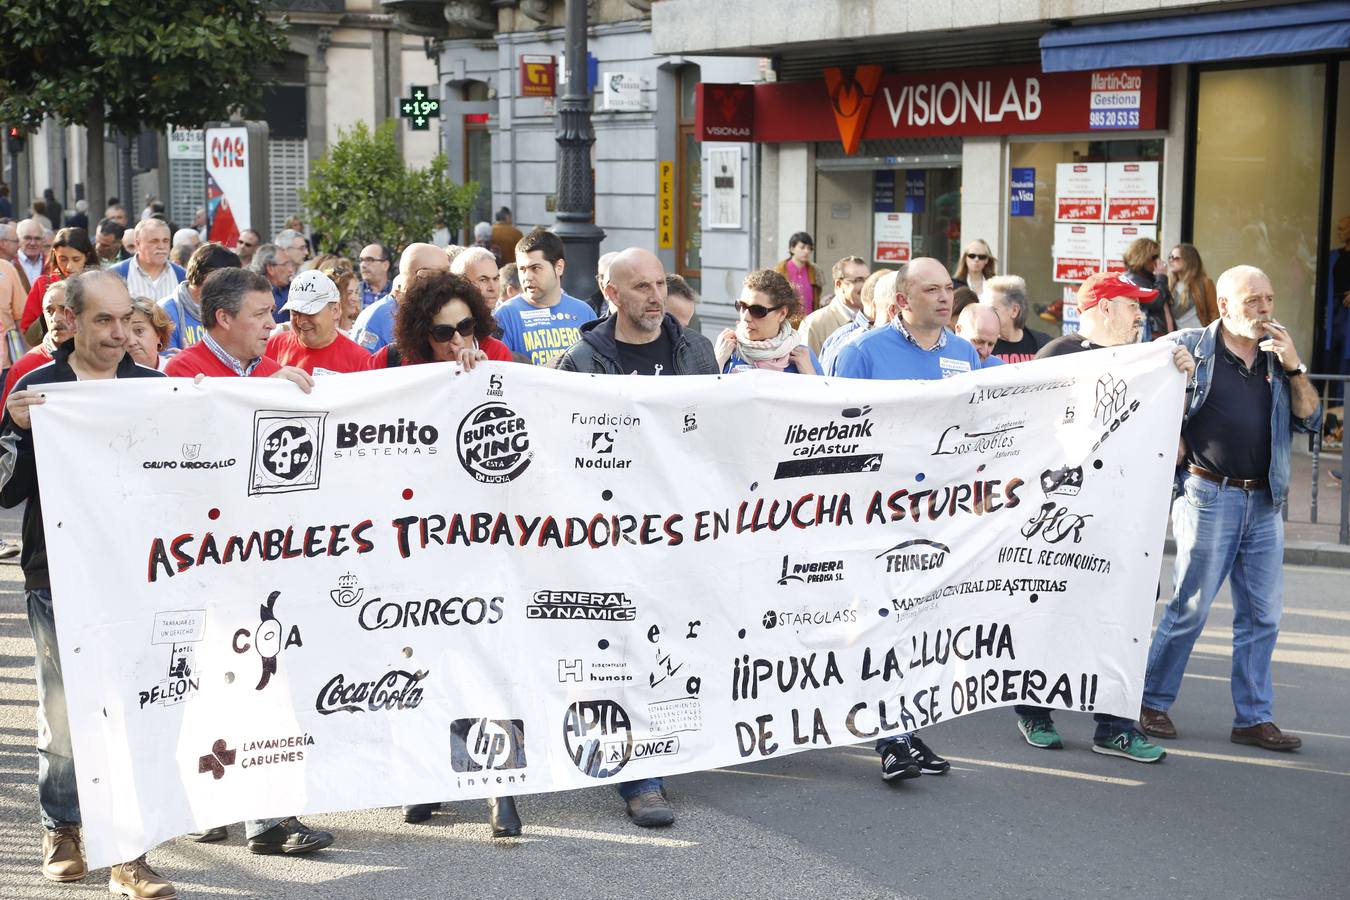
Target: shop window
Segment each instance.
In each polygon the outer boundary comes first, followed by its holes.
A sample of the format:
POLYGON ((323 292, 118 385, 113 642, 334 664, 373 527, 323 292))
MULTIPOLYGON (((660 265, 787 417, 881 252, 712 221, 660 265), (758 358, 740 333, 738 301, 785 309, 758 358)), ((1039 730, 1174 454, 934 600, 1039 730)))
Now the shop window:
POLYGON ((1193 208, 1193 240, 1211 277, 1238 263, 1258 266, 1270 276, 1277 301, 1275 315, 1290 330, 1302 354, 1310 355, 1315 342, 1319 202, 1322 189, 1325 64, 1200 71, 1196 120, 1193 208))
MULTIPOLYGON (((1054 303, 1062 298, 1066 284, 1055 280, 1055 227, 1057 219, 1057 166, 1070 163, 1124 163, 1143 162, 1162 163, 1163 140, 1126 139, 1109 141, 1014 141, 1010 143, 1010 166, 1020 183, 1031 185, 1032 201, 1018 204, 1009 210, 1005 258, 998 260, 997 274, 1016 274, 1025 278, 1033 308, 1048 310, 1047 314, 1052 320, 1059 308, 1054 303)), ((1027 320, 1028 326, 1054 334, 1060 333, 1060 324, 1031 313, 1027 320)), ((1152 236, 1156 237, 1157 210, 1162 209, 1160 192, 1154 205, 1155 215, 1152 236)), ((1175 240, 1175 236, 1164 236, 1161 241, 1175 240)), ((1104 230, 1104 224, 1091 227, 1104 230)))

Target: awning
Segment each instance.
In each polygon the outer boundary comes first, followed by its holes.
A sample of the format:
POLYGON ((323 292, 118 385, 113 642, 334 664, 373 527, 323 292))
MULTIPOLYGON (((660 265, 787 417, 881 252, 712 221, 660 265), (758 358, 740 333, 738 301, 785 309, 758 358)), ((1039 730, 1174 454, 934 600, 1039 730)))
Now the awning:
POLYGON ((1045 72, 1090 70, 1130 66, 1146 66, 1206 62, 1346 49, 1350 46, 1350 0, 1327 0, 1293 5, 1234 10, 1097 25, 1065 27, 1050 31, 1040 39, 1042 67, 1045 72))

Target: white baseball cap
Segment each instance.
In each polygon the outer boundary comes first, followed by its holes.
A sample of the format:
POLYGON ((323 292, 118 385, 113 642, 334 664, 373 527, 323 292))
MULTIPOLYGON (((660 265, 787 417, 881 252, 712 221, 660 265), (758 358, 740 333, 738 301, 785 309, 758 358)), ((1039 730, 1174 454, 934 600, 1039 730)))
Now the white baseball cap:
POLYGON ((337 286, 328 276, 317 270, 307 270, 300 273, 291 282, 287 300, 281 309, 311 315, 319 313, 329 304, 338 302, 340 298, 337 286))

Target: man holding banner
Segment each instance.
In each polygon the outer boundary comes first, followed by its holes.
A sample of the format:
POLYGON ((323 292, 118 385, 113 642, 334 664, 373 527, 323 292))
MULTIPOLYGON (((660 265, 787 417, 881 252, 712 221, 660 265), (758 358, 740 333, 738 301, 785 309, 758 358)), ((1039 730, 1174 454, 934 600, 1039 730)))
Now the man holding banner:
MULTIPOLYGON (((81 818, 54 609, 29 409, 46 401, 41 387, 52 383, 123 378, 164 377, 158 371, 135 364, 125 347, 133 306, 125 283, 114 273, 96 269, 69 279, 64 314, 74 337, 54 350, 52 361, 23 377, 7 397, 0 441, 0 505, 10 509, 24 502, 22 566, 30 625, 36 647, 35 667, 38 701, 39 802, 44 829, 42 873, 49 881, 77 882, 87 875, 80 828, 81 818)), ((153 871, 144 856, 111 867, 109 890, 136 900, 172 900, 178 896, 172 884, 153 871)))

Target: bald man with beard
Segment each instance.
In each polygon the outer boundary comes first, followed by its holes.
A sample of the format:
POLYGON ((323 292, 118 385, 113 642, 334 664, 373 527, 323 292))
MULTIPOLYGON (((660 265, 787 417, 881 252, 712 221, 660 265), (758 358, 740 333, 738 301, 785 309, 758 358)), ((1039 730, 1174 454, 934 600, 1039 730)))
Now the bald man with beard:
MULTIPOLYGON (((369 352, 374 353, 389 344, 393 339, 394 316, 401 293, 395 288, 385 297, 365 308, 354 323, 352 331, 353 340, 369 352)), ((449 271, 450 260, 442 249, 428 243, 414 243, 407 246, 400 257, 399 270, 404 285, 410 284, 412 280, 423 271, 449 271)))

